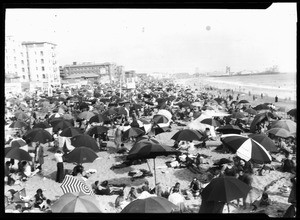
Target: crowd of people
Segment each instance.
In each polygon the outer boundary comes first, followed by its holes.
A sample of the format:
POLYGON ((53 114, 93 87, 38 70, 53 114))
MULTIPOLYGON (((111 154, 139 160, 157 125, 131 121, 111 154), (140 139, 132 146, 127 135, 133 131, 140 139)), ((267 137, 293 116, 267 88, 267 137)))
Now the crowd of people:
MULTIPOLYGON (((81 133, 87 132, 95 126, 103 126, 107 128, 106 132, 91 135, 96 141, 99 151, 107 151, 107 142, 113 140, 117 153, 127 156, 128 150, 124 144, 136 144, 138 138, 145 134, 151 138, 160 133, 172 130, 173 123, 182 127, 198 118, 207 110, 222 111, 231 115, 220 117, 213 117, 221 126, 232 125, 238 126, 242 132, 249 132, 251 123, 254 119, 255 114, 247 114, 246 110, 253 107, 248 102, 240 103, 241 95, 237 95, 235 101, 233 91, 219 91, 211 87, 193 90, 189 87, 182 87, 170 81, 154 81, 140 83, 135 90, 128 91, 120 93, 114 84, 96 85, 78 89, 72 88, 57 89, 52 96, 32 94, 19 94, 13 97, 6 97, 5 108, 5 118, 6 126, 18 121, 23 121, 26 125, 15 128, 10 135, 6 134, 6 145, 17 139, 23 139, 26 143, 26 150, 32 157, 31 161, 25 160, 17 162, 17 167, 15 160, 6 158, 5 167, 5 183, 10 186, 21 184, 35 175, 43 175, 45 148, 53 147, 55 153, 54 158, 57 163, 57 172, 55 181, 61 183, 66 175, 64 168, 65 156, 74 149, 61 134, 66 127, 53 126, 53 121, 60 119, 66 120, 81 133), (25 136, 32 128, 39 127, 44 123, 52 127, 51 134, 53 138, 46 143, 31 140, 25 136), (172 117, 164 127, 158 126, 153 117, 162 109, 170 112, 172 117), (126 127, 136 127, 144 131, 137 137, 124 137, 126 127), (89 112, 93 115, 101 114, 102 119, 93 121, 90 117, 82 117, 82 112, 89 112), (152 125, 147 131, 141 120, 147 117, 152 125), (235 118, 231 116, 238 113, 246 114, 244 118, 235 118)), ((175 141, 173 148, 181 152, 165 163, 168 167, 177 168, 188 168, 196 173, 205 174, 210 177, 203 181, 196 178, 192 179, 189 188, 184 190, 180 189, 180 182, 164 191, 159 183, 151 190, 147 182, 140 188, 131 187, 130 192, 126 196, 123 189, 127 186, 123 184, 112 184, 107 181, 95 181, 91 187, 95 195, 118 195, 114 207, 119 208, 138 198, 138 194, 145 192, 167 198, 173 193, 179 193, 186 199, 201 197, 201 192, 213 177, 234 176, 251 187, 252 177, 256 170, 252 161, 246 161, 236 156, 230 161, 207 169, 203 166, 211 159, 206 155, 194 152, 200 149, 209 149, 208 141, 215 141, 218 137, 212 136, 210 128, 205 128, 201 133, 203 137, 198 145, 191 141, 175 141)), ((267 132, 271 127, 270 119, 275 120, 281 119, 276 113, 271 103, 269 111, 270 115, 256 124, 253 133, 266 134, 273 140, 278 150, 278 154, 284 154, 285 156, 279 169, 285 172, 296 173, 296 165, 293 156, 296 150, 296 138, 292 137, 286 138, 279 138, 267 132)), ((38 189, 33 199, 25 200, 27 208, 13 202, 13 196, 16 192, 10 191, 10 195, 6 196, 6 209, 13 207, 14 212, 23 209, 37 208, 41 211, 49 212, 51 202, 44 197, 42 189, 38 189)), ((76 165, 71 175, 79 177, 84 181, 89 177, 82 165, 76 165)), ((270 204, 267 192, 263 192, 261 201, 254 201, 250 200, 254 210, 259 206, 270 204)), ((114 166, 113 169, 119 169, 146 161, 141 160, 129 161, 125 158, 123 162, 114 166)), ((260 166, 259 175, 263 175, 266 166, 260 166)), ((242 198, 243 207, 246 208, 246 198, 242 198)), ((251 197, 251 190, 248 195, 251 197)), ((230 150, 225 148, 225 152, 230 150)), ((238 199, 237 204, 241 204, 238 199)))

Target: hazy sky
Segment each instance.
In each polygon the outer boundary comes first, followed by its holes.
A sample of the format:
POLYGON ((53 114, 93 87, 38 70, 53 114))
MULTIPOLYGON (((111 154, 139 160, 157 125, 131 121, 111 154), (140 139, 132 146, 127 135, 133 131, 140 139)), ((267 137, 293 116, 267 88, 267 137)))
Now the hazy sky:
POLYGON ((202 9, 47 9, 6 9, 6 35, 12 35, 22 41, 49 41, 57 44, 58 59, 59 65, 70 64, 74 61, 81 62, 113 62, 124 66, 125 70, 135 70, 140 73, 165 72, 185 72, 194 73, 197 67, 200 72, 213 71, 225 71, 225 66, 230 66, 232 71, 249 70, 263 70, 274 65, 278 65, 280 71, 296 72, 296 24, 297 20, 296 3, 276 3, 266 10, 252 9, 248 10, 202 9))

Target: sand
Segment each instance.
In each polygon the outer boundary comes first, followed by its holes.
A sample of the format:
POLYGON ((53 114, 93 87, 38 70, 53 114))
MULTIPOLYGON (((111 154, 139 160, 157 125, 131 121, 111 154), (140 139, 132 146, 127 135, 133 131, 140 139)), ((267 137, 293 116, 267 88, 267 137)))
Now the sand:
MULTIPOLYGON (((117 162, 120 162, 120 155, 115 153, 116 151, 112 140, 108 142, 108 152, 97 152, 98 158, 92 163, 87 163, 83 164, 86 170, 91 169, 96 169, 97 173, 93 174, 87 181, 88 186, 97 180, 102 181, 107 180, 113 183, 124 183, 128 186, 125 189, 125 196, 127 196, 131 186, 140 187, 144 182, 146 178, 149 181, 151 189, 154 185, 154 177, 147 177, 143 179, 138 179, 132 182, 127 172, 137 169, 148 169, 147 163, 128 167, 120 169, 111 170, 110 167, 117 162)), ((43 176, 36 175, 20 185, 9 186, 5 185, 5 191, 12 189, 18 190, 25 188, 28 197, 33 197, 37 189, 40 188, 44 190, 44 195, 48 198, 52 200, 59 198, 63 193, 60 187, 60 183, 55 182, 56 166, 53 154, 47 146, 45 149, 45 160, 43 176)), ((284 185, 291 186, 290 180, 291 174, 275 171, 271 171, 271 173, 261 176, 254 175, 254 180, 253 184, 254 190, 254 194, 253 198, 258 198, 266 185, 274 180, 285 177, 268 189, 270 197, 274 204, 264 210, 271 216, 277 216, 277 210, 286 210, 289 205, 287 201, 288 194, 280 194, 278 188, 284 185)), ((199 175, 192 172, 185 168, 179 169, 167 168, 165 164, 171 158, 165 157, 159 157, 155 159, 156 167, 157 181, 161 183, 163 189, 167 190, 177 182, 181 183, 181 189, 187 189, 192 179, 199 175)), ((228 158, 234 156, 233 154, 224 154, 213 151, 215 147, 221 144, 220 140, 206 142, 210 149, 196 149, 194 153, 203 153, 212 157, 208 160, 211 166, 214 161, 223 158, 228 158)), ((105 212, 114 213, 118 211, 113 207, 117 195, 105 196, 96 195, 101 211, 105 212)), ((191 200, 186 200, 186 204, 191 212, 198 213, 201 202, 201 199, 196 199, 192 198, 191 200)), ((173 131, 160 134, 158 140, 162 142, 169 143, 173 142, 170 138, 175 131, 182 127, 178 127, 174 124, 173 131)), ((231 213, 250 212, 250 208, 245 210, 238 208, 233 203, 229 208, 231 213)), ((65 169, 71 170, 75 164, 64 163, 65 169)), ((148 161, 153 173, 153 161, 152 159, 148 161)), ((126 147, 130 149, 132 143, 126 143, 126 147)), ((223 213, 228 213, 226 205, 223 213)), ((280 214, 284 213, 278 212, 280 214)))

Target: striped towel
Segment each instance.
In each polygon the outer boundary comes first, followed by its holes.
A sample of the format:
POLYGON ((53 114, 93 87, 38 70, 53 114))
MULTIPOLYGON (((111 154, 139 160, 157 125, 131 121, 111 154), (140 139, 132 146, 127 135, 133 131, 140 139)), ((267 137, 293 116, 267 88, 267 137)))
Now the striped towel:
POLYGON ((93 191, 82 181, 70 175, 66 175, 61 185, 60 186, 64 194, 67 193, 78 192, 82 192, 88 195, 94 195, 93 191))

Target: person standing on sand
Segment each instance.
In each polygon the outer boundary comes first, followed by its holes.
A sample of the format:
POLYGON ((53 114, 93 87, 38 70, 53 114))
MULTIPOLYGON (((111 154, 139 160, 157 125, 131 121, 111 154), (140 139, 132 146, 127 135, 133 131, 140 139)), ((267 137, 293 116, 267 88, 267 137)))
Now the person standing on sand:
POLYGON ((35 153, 35 163, 39 164, 37 168, 41 171, 40 172, 42 171, 42 166, 44 163, 44 151, 43 146, 41 146, 40 142, 36 142, 35 153))
POLYGON ((278 96, 276 94, 275 98, 275 102, 278 102, 278 96))
POLYGON ((57 163, 57 169, 56 178, 56 182, 61 183, 63 181, 64 177, 64 173, 63 156, 63 152, 60 150, 58 150, 54 155, 55 159, 57 163))

